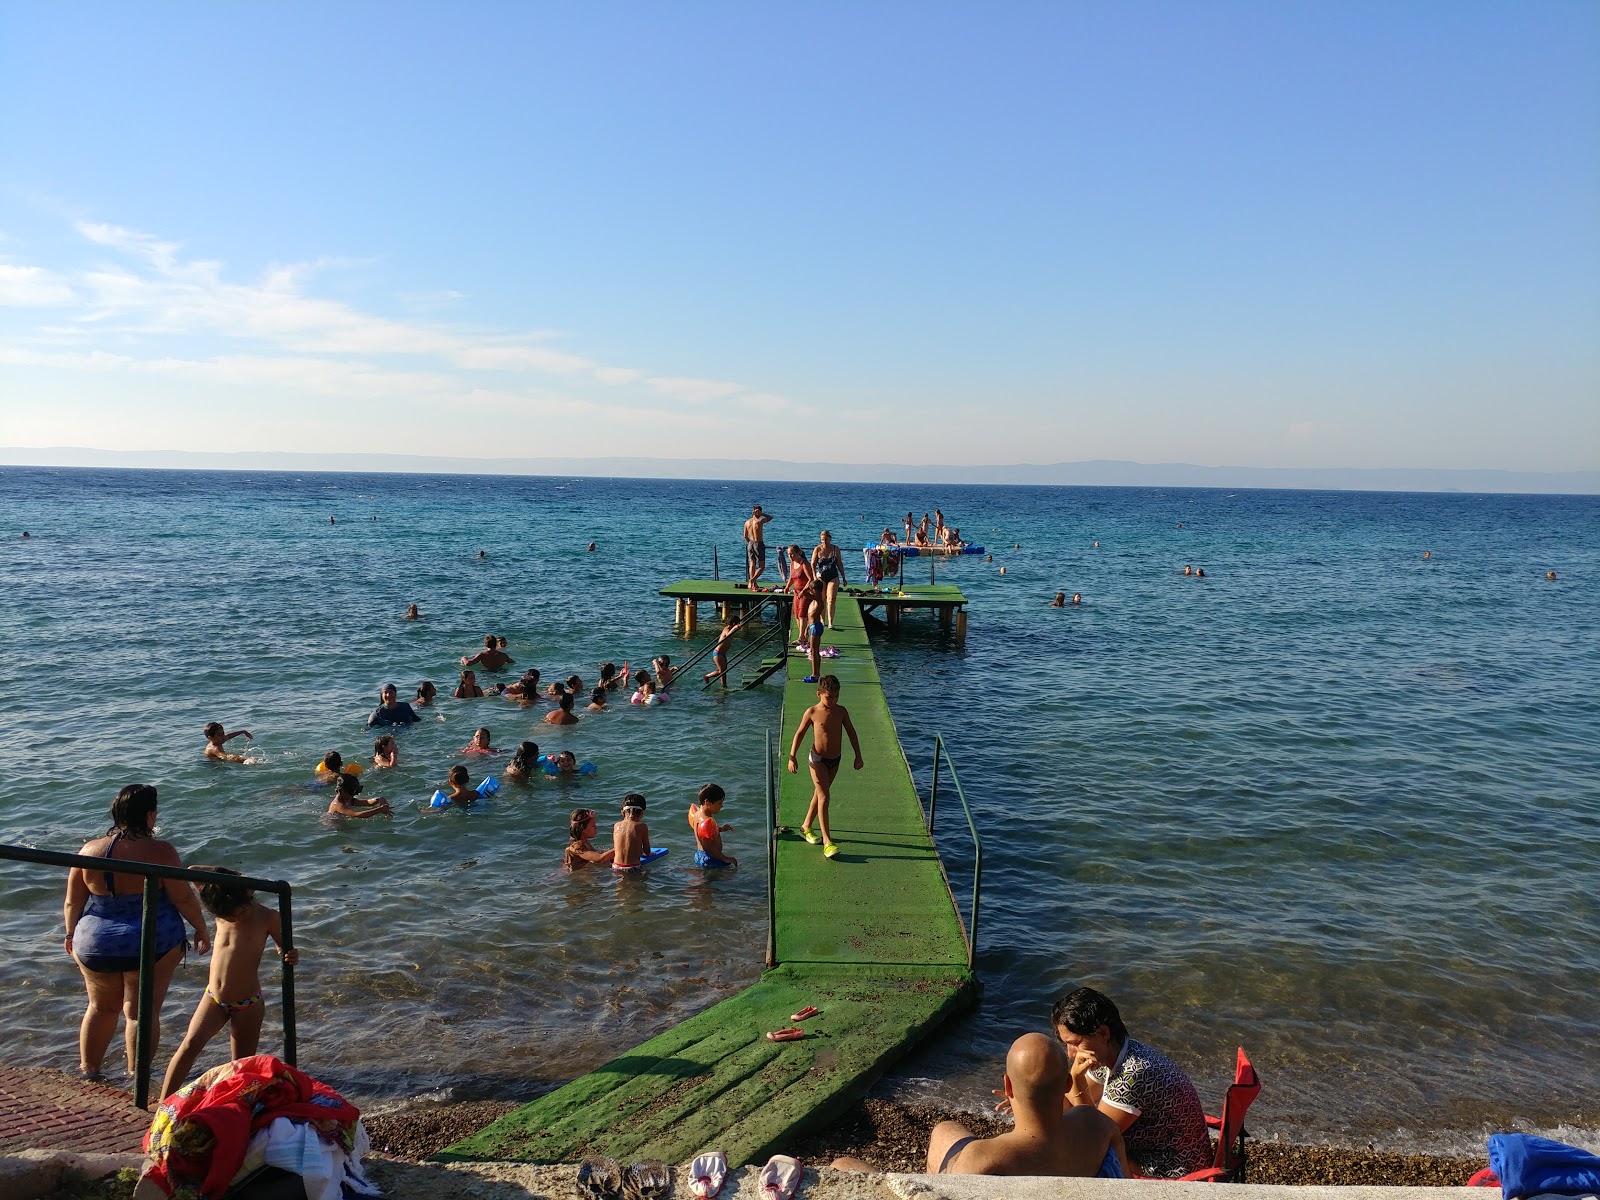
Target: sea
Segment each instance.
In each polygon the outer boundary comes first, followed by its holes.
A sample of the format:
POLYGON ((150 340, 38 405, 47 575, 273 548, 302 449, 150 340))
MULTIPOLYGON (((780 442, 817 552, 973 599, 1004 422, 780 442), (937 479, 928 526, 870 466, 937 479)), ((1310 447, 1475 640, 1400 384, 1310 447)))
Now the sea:
MULTIPOLYGON (((849 548, 936 506, 988 555, 906 563, 904 581, 956 583, 969 598, 966 638, 915 615, 873 642, 906 757, 925 795, 941 736, 973 811, 983 851, 976 963, 983 999, 892 1070, 878 1094, 954 1108, 985 1108, 1013 1037, 1047 1025, 1052 1001, 1082 983, 1112 995, 1134 1036, 1175 1056, 1214 1105, 1243 1046, 1265 1083, 1250 1122, 1259 1137, 1439 1152, 1480 1152, 1485 1132, 1520 1128, 1600 1147, 1600 497, 9 468, 0 469, 0 806, 6 843, 71 852, 106 830, 110 799, 131 781, 158 787, 160 832, 190 864, 223 865, 294 885, 300 1064, 366 1104, 410 1096, 528 1098, 580 1074, 758 979, 767 937, 762 807, 767 739, 781 718, 777 684, 723 693, 681 684, 666 707, 618 706, 558 729, 500 699, 450 700, 461 656, 501 634, 518 665, 592 684, 601 661, 687 660, 715 634, 709 619, 688 636, 658 589, 680 578, 742 577, 740 526, 754 501, 775 515, 768 541, 813 546, 821 528, 849 548), (388 680, 407 697, 426 679, 442 696, 400 739, 400 766, 365 777, 396 809, 394 819, 330 820, 312 768, 328 749, 370 764, 365 717, 388 680), (507 750, 526 738, 595 764, 593 775, 513 784, 470 813, 422 808, 479 725, 507 750), (559 869, 570 809, 613 811, 628 791, 646 794, 653 837, 674 852, 643 879, 559 869), (725 787, 738 870, 712 877, 692 869, 685 807, 704 782, 725 787), (212 720, 251 731, 245 766, 206 761, 201 726, 212 720), (1079 606, 1049 607, 1055 592, 1082 593, 1079 606)), ((60 870, 0 861, 0 1064, 74 1069, 83 984, 62 946, 60 870)), ((971 898, 972 836, 946 783, 936 833, 963 911, 971 898)), ((205 960, 190 956, 165 1005, 164 1063, 205 983, 205 960)), ((275 977, 269 970, 266 1050, 280 1044, 275 977)))

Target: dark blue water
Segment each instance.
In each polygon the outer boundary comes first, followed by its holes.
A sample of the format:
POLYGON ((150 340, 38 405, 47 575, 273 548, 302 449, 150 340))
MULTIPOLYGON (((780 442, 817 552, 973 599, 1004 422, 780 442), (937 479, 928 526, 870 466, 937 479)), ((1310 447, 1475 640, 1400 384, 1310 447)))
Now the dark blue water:
MULTIPOLYGON (((707 881, 680 862, 642 882, 558 871, 568 809, 645 792, 657 837, 687 857, 682 808, 703 781, 729 788, 732 852, 758 860, 762 739, 779 715, 776 688, 719 697, 687 691, 666 709, 621 709, 558 731, 499 701, 445 702, 402 738, 402 766, 380 782, 402 815, 341 828, 322 820, 309 769, 327 748, 370 758, 362 723, 380 681, 454 683, 456 658, 493 630, 548 678, 664 651, 690 654, 657 587, 738 562, 739 523, 753 499, 777 514, 769 540, 858 544, 898 515, 935 507, 995 554, 939 566, 971 599, 966 643, 916 619, 874 643, 909 760, 925 784, 936 732, 949 742, 984 839, 980 1009, 901 1067, 891 1089, 960 1106, 983 1101, 1005 1044, 1074 984, 1091 981, 1117 997, 1135 1034, 1177 1055, 1211 1098, 1243 1043, 1266 1079, 1255 1125, 1287 1135, 1447 1148, 1514 1124, 1588 1141, 1600 1124, 1600 900, 1600 502, 1596 498, 1186 490, 822 485, 3 468, 1 472, 0 763, 7 840, 71 851, 99 831, 116 788, 141 779, 161 787, 163 830, 189 861, 226 863, 297 885, 303 1063, 362 1096, 453 1086, 460 1094, 521 1094, 576 1074, 756 978, 765 941, 764 883, 758 870, 707 881), (508 788, 485 813, 429 815, 415 809, 480 723, 505 746, 527 736, 600 765, 581 783, 508 788), (211 718, 255 732, 248 767, 203 762, 199 727, 211 718), (1060 589, 1085 595, 1075 610, 1045 606, 1060 589)), ((0 903, 0 1062, 73 1065, 82 985, 60 948, 60 881, 40 869, 4 867, 0 903)), ((971 856, 958 806, 941 797, 940 837, 964 906, 971 856)), ((183 1021, 205 979, 194 959, 175 983, 168 1024, 183 1021)))

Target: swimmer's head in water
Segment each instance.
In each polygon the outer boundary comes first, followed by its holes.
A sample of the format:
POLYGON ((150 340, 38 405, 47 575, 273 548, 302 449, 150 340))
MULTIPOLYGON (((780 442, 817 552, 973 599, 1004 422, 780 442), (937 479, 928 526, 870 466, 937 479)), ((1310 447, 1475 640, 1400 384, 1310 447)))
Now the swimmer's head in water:
POLYGON ((394 738, 389 735, 383 735, 374 740, 374 756, 388 756, 396 752, 396 746, 394 738))
POLYGON ((602 682, 608 682, 617 674, 617 668, 615 664, 611 662, 605 662, 600 665, 600 675, 602 682))
POLYGON ((465 787, 469 780, 469 772, 466 766, 457 764, 450 768, 447 777, 448 782, 453 786, 460 787, 465 787))
POLYGON ((1072 597, 1071 604, 1080 604, 1082 600, 1081 593, 1077 593, 1075 592, 1072 597))
POLYGON ((600 706, 604 706, 606 702, 607 694, 605 687, 595 687, 591 693, 591 703, 600 706))
POLYGON ((1064 606, 1066 597, 1064 592, 1057 592, 1052 602, 1052 606, 1064 606))
MULTIPOLYGON (((228 885, 217 883, 202 883, 197 888, 202 902, 207 910, 218 919, 228 920, 249 907, 254 898, 254 890, 238 885, 228 885)), ((197 866, 193 869, 240 877, 240 872, 222 866, 197 866)))
POLYGON ((431 700, 437 695, 437 687, 430 681, 425 680, 419 683, 417 691, 417 698, 431 700))
POLYGON ((211 739, 220 737, 225 733, 225 729, 222 724, 215 722, 210 722, 204 726, 203 733, 206 738, 211 739))
POLYGON ((157 791, 155 787, 145 784, 131 784, 122 788, 110 806, 109 814, 115 830, 127 835, 138 837, 151 837, 153 825, 152 819, 157 807, 157 791))
POLYGON ((391 683, 385 683, 380 690, 380 695, 385 703, 391 703, 397 696, 397 688, 395 684, 391 683))
POLYGON ((1553 570, 1548 570, 1546 574, 1546 579, 1550 581, 1555 581, 1557 578, 1557 573, 1553 570))
POLYGON ((359 777, 352 773, 341 772, 335 779, 335 794, 339 797, 353 797, 359 795, 363 789, 363 785, 359 777))
POLYGON ((508 645, 508 639, 503 636, 497 636, 496 641, 496 647, 502 650, 506 649, 508 645))
POLYGON ((570 751, 560 751, 556 758, 556 763, 558 770, 568 772, 576 770, 577 764, 574 754, 570 751))
POLYGON ((597 821, 595 812, 590 809, 581 808, 572 810, 569 819, 569 836, 574 841, 580 841, 590 836, 597 828, 597 821))
POLYGON ((475 684, 475 673, 471 668, 461 670, 460 675, 460 682, 469 686, 475 684))
POLYGON ((642 815, 646 808, 646 797, 640 793, 630 792, 624 796, 621 806, 621 811, 625 814, 632 812, 638 815, 642 815))
POLYGON ((531 740, 525 740, 519 744, 509 765, 520 773, 529 773, 537 763, 539 756, 539 746, 531 740))
POLYGON ((564 712, 570 713, 575 703, 575 693, 571 691, 564 691, 560 696, 558 702, 560 709, 564 712))
POLYGON ((472 745, 482 748, 486 748, 490 746, 491 742, 491 731, 486 727, 480 727, 473 732, 472 745))
POLYGON ((419 617, 419 610, 417 605, 413 603, 409 605, 406 611, 406 616, 413 619, 419 617))
POLYGON ((486 649, 492 650, 496 648, 496 637, 492 634, 486 634, 483 638, 483 644, 486 649))
POLYGON ((336 751, 329 751, 323 758, 321 765, 328 773, 339 774, 343 768, 342 755, 336 751))
POLYGON ((576 693, 582 691, 582 682, 581 677, 574 673, 568 676, 565 682, 569 691, 576 693))

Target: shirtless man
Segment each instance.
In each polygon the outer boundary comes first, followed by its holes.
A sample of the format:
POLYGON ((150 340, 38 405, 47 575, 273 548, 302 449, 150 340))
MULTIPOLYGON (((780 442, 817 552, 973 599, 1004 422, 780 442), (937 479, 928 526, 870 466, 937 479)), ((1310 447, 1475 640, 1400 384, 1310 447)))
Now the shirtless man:
POLYGON ((773 520, 772 515, 764 513, 760 504, 754 504, 752 514, 743 524, 743 534, 747 559, 747 584, 750 590, 755 590, 760 576, 765 570, 766 562, 766 546, 764 540, 764 531, 766 524, 773 520))
POLYGON ((483 640, 484 650, 472 656, 462 656, 460 660, 462 666, 480 665, 485 671, 501 671, 505 666, 514 664, 514 660, 500 648, 495 635, 486 633, 483 640))
POLYGON ((787 762, 789 773, 797 773, 797 751, 807 730, 813 730, 813 746, 808 756, 814 791, 800 830, 802 837, 812 845, 823 844, 825 858, 835 858, 839 851, 832 841, 828 823, 828 813, 831 791, 843 754, 843 735, 848 735, 855 752, 854 769, 860 771, 864 764, 857 735, 846 709, 838 703, 841 682, 832 674, 822 676, 817 683, 819 702, 805 710, 795 732, 787 762), (810 828, 814 816, 817 820, 820 836, 810 828))
MULTIPOLYGON (((1070 1065, 1063 1048, 1044 1035, 1030 1032, 1015 1040, 1008 1053, 1003 1087, 1015 1118, 1015 1129, 988 1139, 979 1138, 957 1121, 943 1121, 932 1130, 926 1168, 928 1174, 1051 1176, 1126 1178, 1129 1172, 1121 1135, 1114 1122, 1090 1107, 1075 1107, 1063 1112, 1061 1097, 1070 1075, 1070 1065)), ((846 1157, 832 1163, 837 1170, 874 1170, 862 1160, 846 1157)))

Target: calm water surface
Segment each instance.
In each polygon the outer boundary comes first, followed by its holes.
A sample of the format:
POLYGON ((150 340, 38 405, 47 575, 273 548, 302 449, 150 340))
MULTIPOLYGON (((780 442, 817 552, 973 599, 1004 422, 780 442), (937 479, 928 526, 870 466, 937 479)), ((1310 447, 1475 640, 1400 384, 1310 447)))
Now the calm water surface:
MULTIPOLYGON (((531 1094, 583 1071, 756 979, 766 935, 762 871, 707 878, 690 868, 683 808, 704 781, 728 788, 729 850, 759 864, 763 735, 779 719, 776 687, 719 697, 686 689, 665 709, 621 708, 558 730, 501 701, 443 701, 401 739, 402 765, 380 779, 395 820, 329 823, 310 768, 327 749, 370 760, 364 720, 379 682, 454 684, 456 659, 494 630, 547 679, 668 650, 681 660, 712 636, 676 636, 662 584, 739 565, 738 525, 753 499, 779 515, 769 537, 811 546, 823 526, 849 547, 906 510, 935 506, 996 554, 940 568, 972 601, 965 645, 916 619, 874 642, 903 743, 924 787, 937 731, 950 742, 986 843, 978 1009, 900 1067, 887 1090, 964 1107, 983 1103, 1011 1036, 1044 1025, 1052 998, 1085 980, 1112 993, 1138 1036, 1178 1056, 1212 1099, 1242 1043, 1264 1074, 1256 1126, 1286 1136, 1443 1148, 1479 1145, 1484 1128, 1521 1125, 1594 1145, 1600 1118, 1600 601, 1600 502, 1594 498, 1120 489, 883 486, 1 468, 0 797, 8 841, 69 851, 103 830, 109 799, 130 780, 160 786, 162 831, 191 863, 220 863, 295 883, 302 1064, 357 1096, 531 1094), (508 786, 483 812, 431 814, 417 810, 480 723, 508 748, 525 736, 597 763, 594 777, 508 786), (643 791, 669 866, 639 880, 559 870, 568 810, 612 810, 627 790, 643 791), (200 726, 213 719, 255 731, 243 768, 204 762, 200 726), (1044 607, 1059 589, 1084 593, 1081 609, 1044 607)), ((82 982, 60 948, 60 879, 45 869, 0 865, 0 1062, 74 1067, 82 982)), ((204 960, 190 959, 168 1000, 168 1050, 204 984, 204 960)), ((963 827, 942 801, 941 839, 959 895, 971 870, 963 827)))

